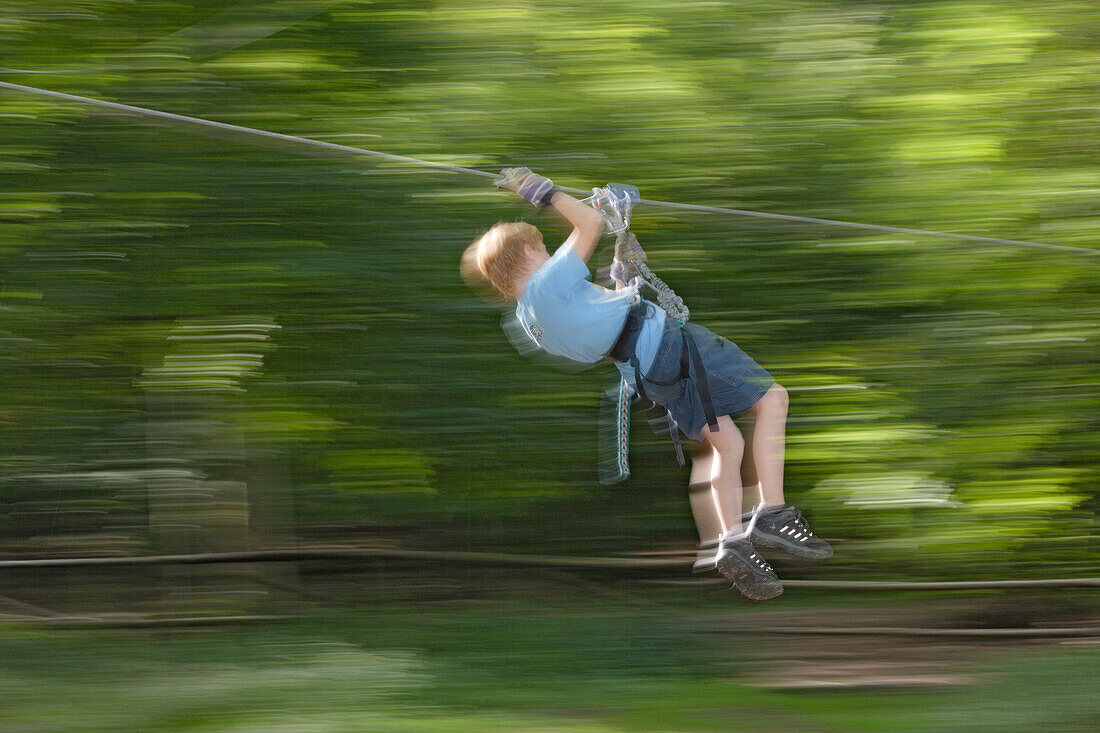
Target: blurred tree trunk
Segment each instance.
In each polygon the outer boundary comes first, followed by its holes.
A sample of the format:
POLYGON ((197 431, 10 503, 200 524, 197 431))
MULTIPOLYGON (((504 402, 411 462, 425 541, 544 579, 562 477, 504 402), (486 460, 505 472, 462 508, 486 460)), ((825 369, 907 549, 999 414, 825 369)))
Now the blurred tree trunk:
MULTIPOLYGON (((154 552, 170 555, 237 552, 287 543, 290 505, 284 491, 277 490, 272 456, 249 455, 240 415, 249 401, 242 380, 258 372, 262 361, 254 342, 245 341, 245 336, 261 341, 272 326, 245 326, 221 322, 214 324, 180 324, 169 337, 172 344, 161 368, 147 370, 143 384, 148 392, 148 447, 152 469, 149 485, 149 522, 154 552)), ((297 574, 293 565, 255 564, 218 564, 214 565, 172 565, 162 568, 163 602, 170 611, 209 612, 235 612, 269 610, 273 602, 272 586, 285 587, 297 574)))

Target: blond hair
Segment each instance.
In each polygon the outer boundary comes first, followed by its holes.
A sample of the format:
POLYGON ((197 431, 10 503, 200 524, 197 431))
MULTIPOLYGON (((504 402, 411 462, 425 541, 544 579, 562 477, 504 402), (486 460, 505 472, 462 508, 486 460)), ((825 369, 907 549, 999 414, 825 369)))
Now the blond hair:
POLYGON ((473 286, 489 284, 506 298, 513 298, 512 288, 517 277, 521 274, 525 259, 525 245, 537 251, 543 248, 541 232, 534 226, 525 222, 503 222, 495 225, 467 247, 462 257, 461 272, 465 280, 473 286))

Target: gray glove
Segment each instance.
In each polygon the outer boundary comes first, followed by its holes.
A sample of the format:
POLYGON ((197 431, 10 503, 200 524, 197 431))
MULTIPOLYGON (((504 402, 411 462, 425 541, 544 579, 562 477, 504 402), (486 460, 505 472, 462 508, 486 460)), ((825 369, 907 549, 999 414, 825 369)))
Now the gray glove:
POLYGON ((636 262, 646 262, 647 258, 646 254, 640 245, 635 235, 631 232, 627 232, 617 239, 615 247, 615 258, 629 267, 629 263, 636 262))
POLYGON ((619 259, 614 259, 610 268, 609 275, 614 282, 619 283, 625 286, 628 282, 629 277, 623 263, 619 259))
POLYGON ((513 191, 533 205, 538 206, 547 206, 556 190, 551 180, 543 176, 534 173, 526 167, 504 168, 500 177, 494 181, 494 185, 513 191))

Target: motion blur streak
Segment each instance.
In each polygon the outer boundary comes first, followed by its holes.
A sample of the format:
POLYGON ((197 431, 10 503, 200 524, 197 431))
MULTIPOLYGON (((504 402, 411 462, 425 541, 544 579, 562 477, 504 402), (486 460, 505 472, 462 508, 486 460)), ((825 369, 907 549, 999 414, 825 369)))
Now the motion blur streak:
MULTIPOLYGON (((1091 731, 1099 718, 1095 585, 1006 587, 812 586, 818 581, 981 581, 1097 578, 1100 293, 1096 269, 1100 167, 1100 11, 1088 2, 694 2, 208 0, 0 0, 0 82, 148 107, 348 148, 399 153, 446 167, 340 153, 218 128, 195 134, 110 109, 3 89, 0 106, 0 560, 180 556, 272 550, 390 549, 407 555, 313 555, 301 560, 0 568, 0 729, 7 731, 707 731, 712 730, 1091 731), (766 553, 788 590, 765 606, 743 602, 717 578, 690 574, 698 540, 671 445, 645 425, 661 415, 635 403, 630 481, 598 484, 600 394, 614 375, 606 366, 578 372, 514 350, 494 304, 479 299, 458 274, 464 247, 498 220, 534 222, 553 249, 569 232, 556 220, 490 185, 500 167, 526 166, 575 191, 622 181, 649 199, 701 208, 638 207, 631 222, 652 267, 689 305, 693 321, 735 341, 789 391, 784 490, 836 555, 814 566, 766 553), (464 551, 541 557, 527 563, 459 562, 464 551), (888 225, 891 232, 837 227, 811 219, 888 225), (725 215, 716 210, 780 213, 801 221, 725 215), (977 242, 917 234, 917 230, 1004 240, 977 242), (606 560, 583 568, 560 562, 576 556, 606 560)), ((601 283, 612 256, 609 238, 590 261, 601 283)))

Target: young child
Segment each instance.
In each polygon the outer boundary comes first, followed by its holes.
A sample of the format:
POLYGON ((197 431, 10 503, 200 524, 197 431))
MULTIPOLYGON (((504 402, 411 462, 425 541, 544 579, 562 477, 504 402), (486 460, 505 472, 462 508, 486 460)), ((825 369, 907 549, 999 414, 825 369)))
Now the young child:
POLYGON ((470 284, 487 282, 509 301, 516 301, 516 320, 530 339, 547 352, 586 364, 612 360, 635 391, 666 408, 687 438, 705 443, 693 464, 689 498, 701 540, 695 571, 717 570, 751 600, 768 600, 783 590, 772 568, 756 553, 753 544, 780 549, 804 558, 824 559, 833 555, 830 546, 812 534, 798 510, 785 505, 783 491, 784 435, 789 395, 770 375, 733 343, 693 323, 681 324, 623 282, 621 262, 612 267, 616 291, 591 283, 587 263, 604 233, 605 221, 600 213, 553 186, 552 181, 525 168, 505 169, 495 184, 515 192, 534 206, 551 206, 573 226, 571 234, 551 257, 537 228, 524 222, 496 224, 467 248, 462 259, 462 273, 470 284), (755 512, 742 516, 742 462, 758 483, 759 501, 755 512), (747 442, 733 417, 752 418, 747 442))

